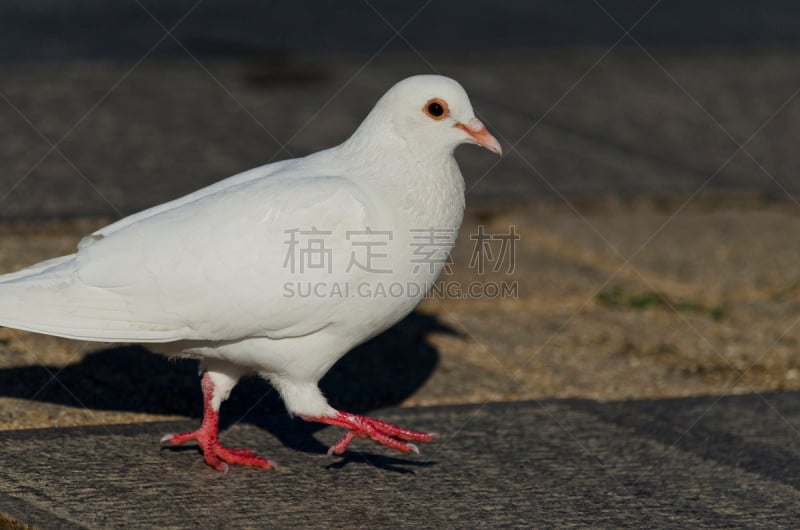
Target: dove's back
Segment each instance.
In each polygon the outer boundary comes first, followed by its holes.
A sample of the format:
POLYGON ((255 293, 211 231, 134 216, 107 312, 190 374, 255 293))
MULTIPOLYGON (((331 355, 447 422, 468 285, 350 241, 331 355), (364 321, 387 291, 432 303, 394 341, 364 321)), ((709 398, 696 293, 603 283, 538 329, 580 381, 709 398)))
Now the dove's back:
MULTIPOLYGON (((284 296, 282 279, 296 273, 286 266, 286 239, 290 230, 323 229, 360 230, 371 224, 380 224, 378 211, 382 208, 362 188, 347 178, 321 174, 332 164, 314 164, 314 160, 302 159, 265 178, 250 177, 205 190, 163 206, 122 220, 85 238, 75 254, 52 259, 0 278, 0 325, 81 340, 111 342, 234 341, 249 337, 283 338, 311 333, 328 325, 344 301, 328 298, 309 303, 305 299, 284 296)), ((342 247, 350 241, 330 240, 332 255, 340 259, 351 254, 342 247)), ((321 271, 306 271, 305 280, 326 279, 321 271)), ((347 264, 338 262, 337 267, 344 271, 347 264)), ((342 280, 354 281, 352 275, 342 280)))

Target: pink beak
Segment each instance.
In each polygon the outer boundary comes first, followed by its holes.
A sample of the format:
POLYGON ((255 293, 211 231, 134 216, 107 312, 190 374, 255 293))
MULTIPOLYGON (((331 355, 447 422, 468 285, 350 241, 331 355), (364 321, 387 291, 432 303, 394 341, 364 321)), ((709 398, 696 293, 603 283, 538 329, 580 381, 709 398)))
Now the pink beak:
POLYGON ((489 150, 498 155, 502 155, 502 149, 499 143, 488 131, 481 121, 476 118, 472 118, 467 124, 457 123, 455 127, 460 128, 468 134, 476 144, 481 146, 489 150))

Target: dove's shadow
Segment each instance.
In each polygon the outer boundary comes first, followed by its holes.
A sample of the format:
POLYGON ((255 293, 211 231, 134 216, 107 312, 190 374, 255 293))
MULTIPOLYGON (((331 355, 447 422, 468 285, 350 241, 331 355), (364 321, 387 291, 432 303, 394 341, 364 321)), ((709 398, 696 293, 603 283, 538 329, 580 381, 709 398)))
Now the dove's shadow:
MULTIPOLYGON (((170 360, 138 346, 124 346, 89 353, 78 363, 61 368, 41 365, 0 369, 0 395, 91 409, 198 417, 202 414, 202 401, 196 360, 170 360)), ((353 412, 365 413, 374 409, 398 404, 410 396, 426 382, 438 364, 439 353, 425 341, 426 335, 433 332, 456 333, 432 316, 415 312, 389 330, 350 352, 332 368, 319 385, 334 407, 353 412)), ((235 423, 246 422, 267 429, 287 446, 302 451, 317 453, 326 451, 327 447, 313 437, 323 425, 299 420, 273 421, 268 415, 285 414, 283 403, 268 383, 256 377, 242 379, 221 409, 222 429, 235 423)))

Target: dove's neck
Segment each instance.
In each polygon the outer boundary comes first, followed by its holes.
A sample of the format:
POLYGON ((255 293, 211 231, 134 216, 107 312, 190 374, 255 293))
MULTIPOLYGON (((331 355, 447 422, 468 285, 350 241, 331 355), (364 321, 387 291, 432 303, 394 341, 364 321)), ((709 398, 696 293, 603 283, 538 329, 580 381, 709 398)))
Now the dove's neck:
POLYGON ((407 142, 388 130, 376 130, 365 122, 339 149, 344 161, 357 183, 373 194, 395 214, 417 227, 458 228, 461 223, 465 202, 465 183, 453 154, 454 146, 435 146, 421 142, 417 144, 407 142))

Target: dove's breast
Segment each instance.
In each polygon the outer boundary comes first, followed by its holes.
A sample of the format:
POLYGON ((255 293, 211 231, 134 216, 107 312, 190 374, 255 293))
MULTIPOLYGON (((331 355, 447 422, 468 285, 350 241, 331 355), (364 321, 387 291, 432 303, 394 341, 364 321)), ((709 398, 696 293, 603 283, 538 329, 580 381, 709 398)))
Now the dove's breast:
MULTIPOLYGON (((353 345, 382 332, 410 313, 426 295, 440 276, 448 260, 463 218, 464 204, 464 181, 454 158, 449 157, 442 163, 405 169, 392 178, 384 179, 379 187, 367 187, 367 192, 372 194, 371 203, 376 205, 368 219, 362 233, 350 233, 351 256, 348 262, 352 272, 359 269, 336 312, 331 331, 342 330, 353 337, 353 345)), ((342 293, 340 289, 331 294, 336 297, 342 293)))

